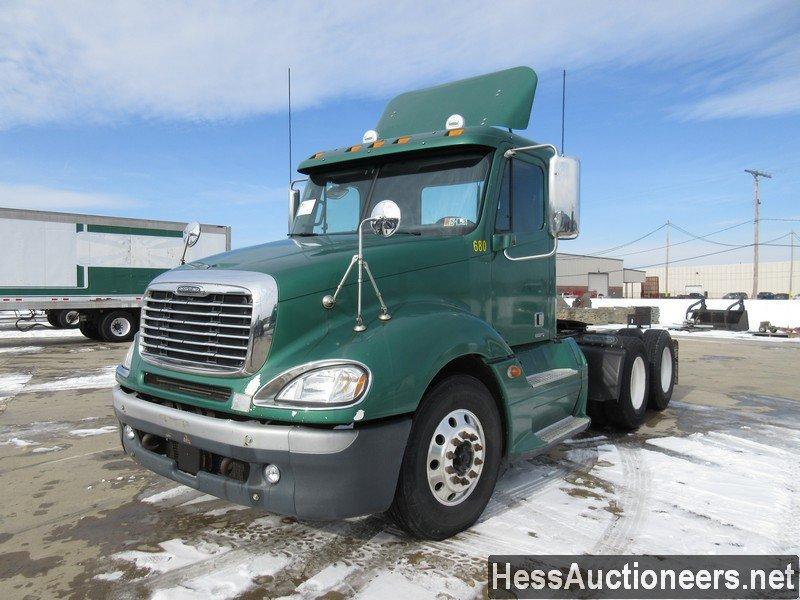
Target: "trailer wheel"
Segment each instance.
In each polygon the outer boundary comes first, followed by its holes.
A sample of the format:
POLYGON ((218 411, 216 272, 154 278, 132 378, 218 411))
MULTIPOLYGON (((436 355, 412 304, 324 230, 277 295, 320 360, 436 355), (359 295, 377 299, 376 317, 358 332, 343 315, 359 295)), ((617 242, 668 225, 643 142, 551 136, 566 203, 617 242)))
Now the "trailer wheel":
POLYGON ((56 319, 58 324, 57 326, 62 329, 74 329, 79 327, 80 313, 76 310, 60 310, 56 319))
POLYGON ((604 403, 606 416, 611 424, 621 429, 630 430, 638 428, 644 420, 647 408, 647 403, 650 375, 649 364, 643 341, 634 336, 625 338, 626 357, 624 363, 619 398, 615 401, 608 401, 604 403))
POLYGON ((650 369, 650 377, 649 408, 660 411, 666 409, 672 396, 675 380, 676 370, 676 360, 671 337, 667 331, 650 329, 645 332, 643 340, 649 361, 650 369))
POLYGON ((115 342, 126 342, 132 340, 136 332, 136 322, 131 312, 123 310, 114 310, 103 316, 100 322, 99 329, 100 335, 104 341, 115 342))
POLYGON ((91 318, 80 322, 79 328, 82 334, 89 339, 97 341, 103 341, 103 339, 99 333, 97 319, 91 318))
POLYGON ((468 375, 454 375, 442 380, 427 392, 415 416, 401 467, 394 500, 389 510, 390 517, 406 532, 419 539, 442 540, 468 528, 477 520, 485 508, 495 487, 502 455, 502 431, 499 413, 491 393, 480 381, 468 375))
POLYGON ((46 310, 45 313, 47 321, 50 325, 57 328, 58 324, 57 318, 60 311, 54 310, 46 310))

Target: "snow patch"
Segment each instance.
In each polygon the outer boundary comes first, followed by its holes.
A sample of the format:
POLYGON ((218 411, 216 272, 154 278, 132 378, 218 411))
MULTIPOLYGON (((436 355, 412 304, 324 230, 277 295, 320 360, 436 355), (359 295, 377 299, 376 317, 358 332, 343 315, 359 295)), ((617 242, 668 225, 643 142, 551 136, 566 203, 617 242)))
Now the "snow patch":
POLYGON ((32 453, 38 454, 49 453, 59 451, 63 449, 62 446, 54 446, 33 448, 32 453))
POLYGON ((182 485, 141 499, 141 502, 149 503, 153 504, 157 503, 196 491, 189 487, 182 485))
POLYGON ((21 354, 35 353, 44 349, 40 346, 21 346, 19 347, 8 347, 0 348, 0 354, 12 354, 16 355, 21 354))
POLYGON ((19 393, 31 379, 32 374, 28 373, 11 373, 13 374, 0 375, 0 400, 12 397, 19 393))
POLYGON ((176 538, 159 543, 163 552, 126 551, 115 554, 111 558, 135 563, 136 567, 159 573, 164 573, 219 556, 229 551, 230 547, 202 541, 195 546, 191 546, 176 538))
POLYGON ((55 391, 62 391, 66 389, 91 389, 111 387, 115 384, 115 379, 116 365, 104 367, 98 374, 52 380, 47 382, 28 386, 24 391, 28 392, 55 391))
POLYGON ((106 434, 118 431, 118 427, 114 425, 97 428, 85 429, 77 429, 69 431, 69 434, 78 437, 82 438, 106 434))
POLYGON ((35 328, 29 331, 7 330, 0 331, 0 339, 15 339, 38 338, 64 338, 83 337, 79 329, 62 329, 40 328, 35 328))
POLYGON ((290 559, 285 556, 262 555, 250 557, 244 562, 214 570, 206 574, 184 582, 177 586, 157 591, 152 595, 151 600, 225 600, 238 596, 254 585, 254 579, 275 574, 289 564, 290 559))
POLYGON ((114 571, 114 572, 99 574, 94 576, 93 579, 103 581, 113 582, 121 579, 124 574, 122 571, 114 571))
POLYGON ((29 446, 36 445, 36 443, 32 441, 19 438, 13 437, 8 440, 1 443, 5 445, 12 445, 16 447, 25 447, 29 446))

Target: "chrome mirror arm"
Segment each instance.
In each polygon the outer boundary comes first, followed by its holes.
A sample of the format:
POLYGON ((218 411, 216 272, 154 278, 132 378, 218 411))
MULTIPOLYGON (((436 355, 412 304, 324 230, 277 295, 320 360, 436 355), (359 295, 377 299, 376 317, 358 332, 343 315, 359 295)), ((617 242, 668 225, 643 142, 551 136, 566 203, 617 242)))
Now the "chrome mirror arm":
POLYGON ((332 309, 335 305, 339 294, 355 264, 358 268, 357 283, 357 308, 356 321, 353 330, 357 332, 363 332, 366 328, 362 316, 362 300, 363 272, 365 271, 370 281, 379 303, 381 312, 377 318, 382 321, 390 320, 391 316, 381 294, 367 262, 363 255, 363 224, 375 222, 380 219, 373 217, 368 217, 361 222, 358 227, 358 249, 357 254, 353 255, 349 264, 333 295, 325 295, 322 300, 323 308, 332 309))

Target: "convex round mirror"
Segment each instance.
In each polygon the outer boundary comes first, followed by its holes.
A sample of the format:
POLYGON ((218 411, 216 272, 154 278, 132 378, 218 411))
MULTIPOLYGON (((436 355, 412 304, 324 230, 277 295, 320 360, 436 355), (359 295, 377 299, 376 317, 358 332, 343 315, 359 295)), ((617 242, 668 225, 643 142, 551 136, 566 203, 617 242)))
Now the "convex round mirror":
POLYGON ((189 247, 193 247, 198 241, 200 237, 201 232, 201 228, 198 222, 194 221, 187 224, 183 231, 183 237, 185 244, 189 247))
POLYGON ((373 209, 370 216, 372 229, 375 233, 384 237, 389 237, 397 231, 401 220, 401 212, 399 207, 393 200, 382 200, 373 209))

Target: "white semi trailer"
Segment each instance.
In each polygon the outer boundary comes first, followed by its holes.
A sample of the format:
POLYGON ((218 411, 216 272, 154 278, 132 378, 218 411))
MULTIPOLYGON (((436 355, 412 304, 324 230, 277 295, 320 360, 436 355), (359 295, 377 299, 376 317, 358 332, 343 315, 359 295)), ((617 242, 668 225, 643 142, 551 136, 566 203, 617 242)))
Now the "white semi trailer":
MULTIPOLYGON (((55 327, 79 327, 86 337, 107 341, 129 341, 138 329, 141 297, 149 282, 163 272, 180 264, 184 247, 183 231, 187 223, 0 208, 0 238, 3 249, 0 261, 0 310, 27 311, 45 311, 49 323, 55 327)), ((186 249, 186 262, 230 250, 230 227, 203 224, 196 244, 186 249)))

